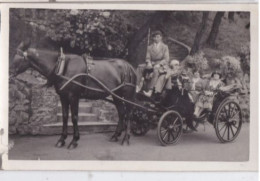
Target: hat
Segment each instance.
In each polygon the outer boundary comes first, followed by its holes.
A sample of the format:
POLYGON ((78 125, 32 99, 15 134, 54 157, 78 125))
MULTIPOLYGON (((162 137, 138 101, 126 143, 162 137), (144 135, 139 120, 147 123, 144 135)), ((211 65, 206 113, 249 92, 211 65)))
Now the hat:
POLYGON ((211 75, 212 78, 215 74, 218 74, 221 79, 222 75, 220 72, 216 71, 214 71, 211 75))
POLYGON ((156 36, 157 35, 163 36, 161 31, 157 30, 157 31, 152 32, 152 37, 156 36))

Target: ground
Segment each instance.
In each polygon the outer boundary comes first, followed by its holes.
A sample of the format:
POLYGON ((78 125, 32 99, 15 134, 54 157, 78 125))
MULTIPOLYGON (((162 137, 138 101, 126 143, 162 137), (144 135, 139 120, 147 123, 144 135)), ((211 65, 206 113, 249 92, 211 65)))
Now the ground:
MULTIPOLYGON (((108 141, 112 133, 86 134, 81 136, 78 147, 72 151, 65 148, 57 148, 54 146, 59 137, 60 136, 26 136, 22 137, 14 136, 10 136, 10 139, 14 141, 14 146, 9 153, 9 159, 14 160, 93 160, 131 160, 168 161, 247 161, 249 157, 249 123, 244 123, 240 133, 236 140, 231 143, 222 144, 218 140, 213 127, 209 123, 205 123, 205 132, 202 124, 198 129, 198 132, 183 134, 182 137, 177 144, 164 147, 160 145, 157 137, 156 130, 150 130, 144 137, 138 137, 132 136, 130 141, 131 141, 129 146, 126 145, 122 146, 117 142, 110 142, 108 141)), ((71 139, 70 135, 66 143, 68 144, 71 139)))

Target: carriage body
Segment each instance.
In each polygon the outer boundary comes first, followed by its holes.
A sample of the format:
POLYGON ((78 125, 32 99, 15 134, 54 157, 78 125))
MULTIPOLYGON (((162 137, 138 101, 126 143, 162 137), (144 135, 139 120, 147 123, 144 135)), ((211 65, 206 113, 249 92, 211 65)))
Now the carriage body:
POLYGON ((141 136, 146 134, 151 129, 157 128, 157 135, 160 142, 163 146, 171 144, 176 144, 179 140, 184 132, 192 132, 188 128, 186 122, 190 120, 196 129, 199 124, 207 121, 214 126, 217 137, 222 143, 234 141, 241 130, 242 124, 242 112, 238 100, 239 93, 235 90, 227 92, 221 91, 217 91, 214 96, 213 103, 213 107, 211 111, 203 111, 200 117, 196 119, 193 118, 194 107, 194 103, 190 100, 188 95, 189 91, 187 89, 176 86, 173 86, 172 90, 167 92, 164 100, 156 104, 152 100, 141 95, 137 96, 137 103, 155 110, 155 112, 151 112, 138 109, 138 108, 133 111, 133 117, 131 130, 134 135, 141 136))

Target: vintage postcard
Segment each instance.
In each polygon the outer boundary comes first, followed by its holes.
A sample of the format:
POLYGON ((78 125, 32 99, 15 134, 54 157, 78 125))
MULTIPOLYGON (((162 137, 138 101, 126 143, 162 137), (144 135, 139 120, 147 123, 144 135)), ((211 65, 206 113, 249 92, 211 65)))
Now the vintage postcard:
POLYGON ((2 169, 9 170, 104 170, 149 171, 258 171, 258 53, 258 7, 254 4, 137 4, 78 4, 2 4, 1 11, 1 88, 1 141, 2 169))

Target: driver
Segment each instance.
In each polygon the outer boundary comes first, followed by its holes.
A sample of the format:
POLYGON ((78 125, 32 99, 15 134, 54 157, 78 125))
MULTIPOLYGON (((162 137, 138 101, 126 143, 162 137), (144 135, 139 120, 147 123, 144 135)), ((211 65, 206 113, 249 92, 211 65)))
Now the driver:
POLYGON ((152 94, 155 88, 158 89, 162 89, 161 87, 165 85, 161 84, 157 84, 158 78, 159 80, 160 73, 166 72, 168 64, 169 64, 169 52, 168 47, 167 45, 163 43, 162 38, 163 38, 162 33, 161 31, 156 31, 152 33, 152 35, 153 43, 149 46, 148 46, 146 58, 146 62, 148 67, 152 67, 152 65, 154 69, 153 72, 152 79, 149 85, 149 89, 146 93, 146 91, 144 91, 145 96, 151 97, 152 94))

